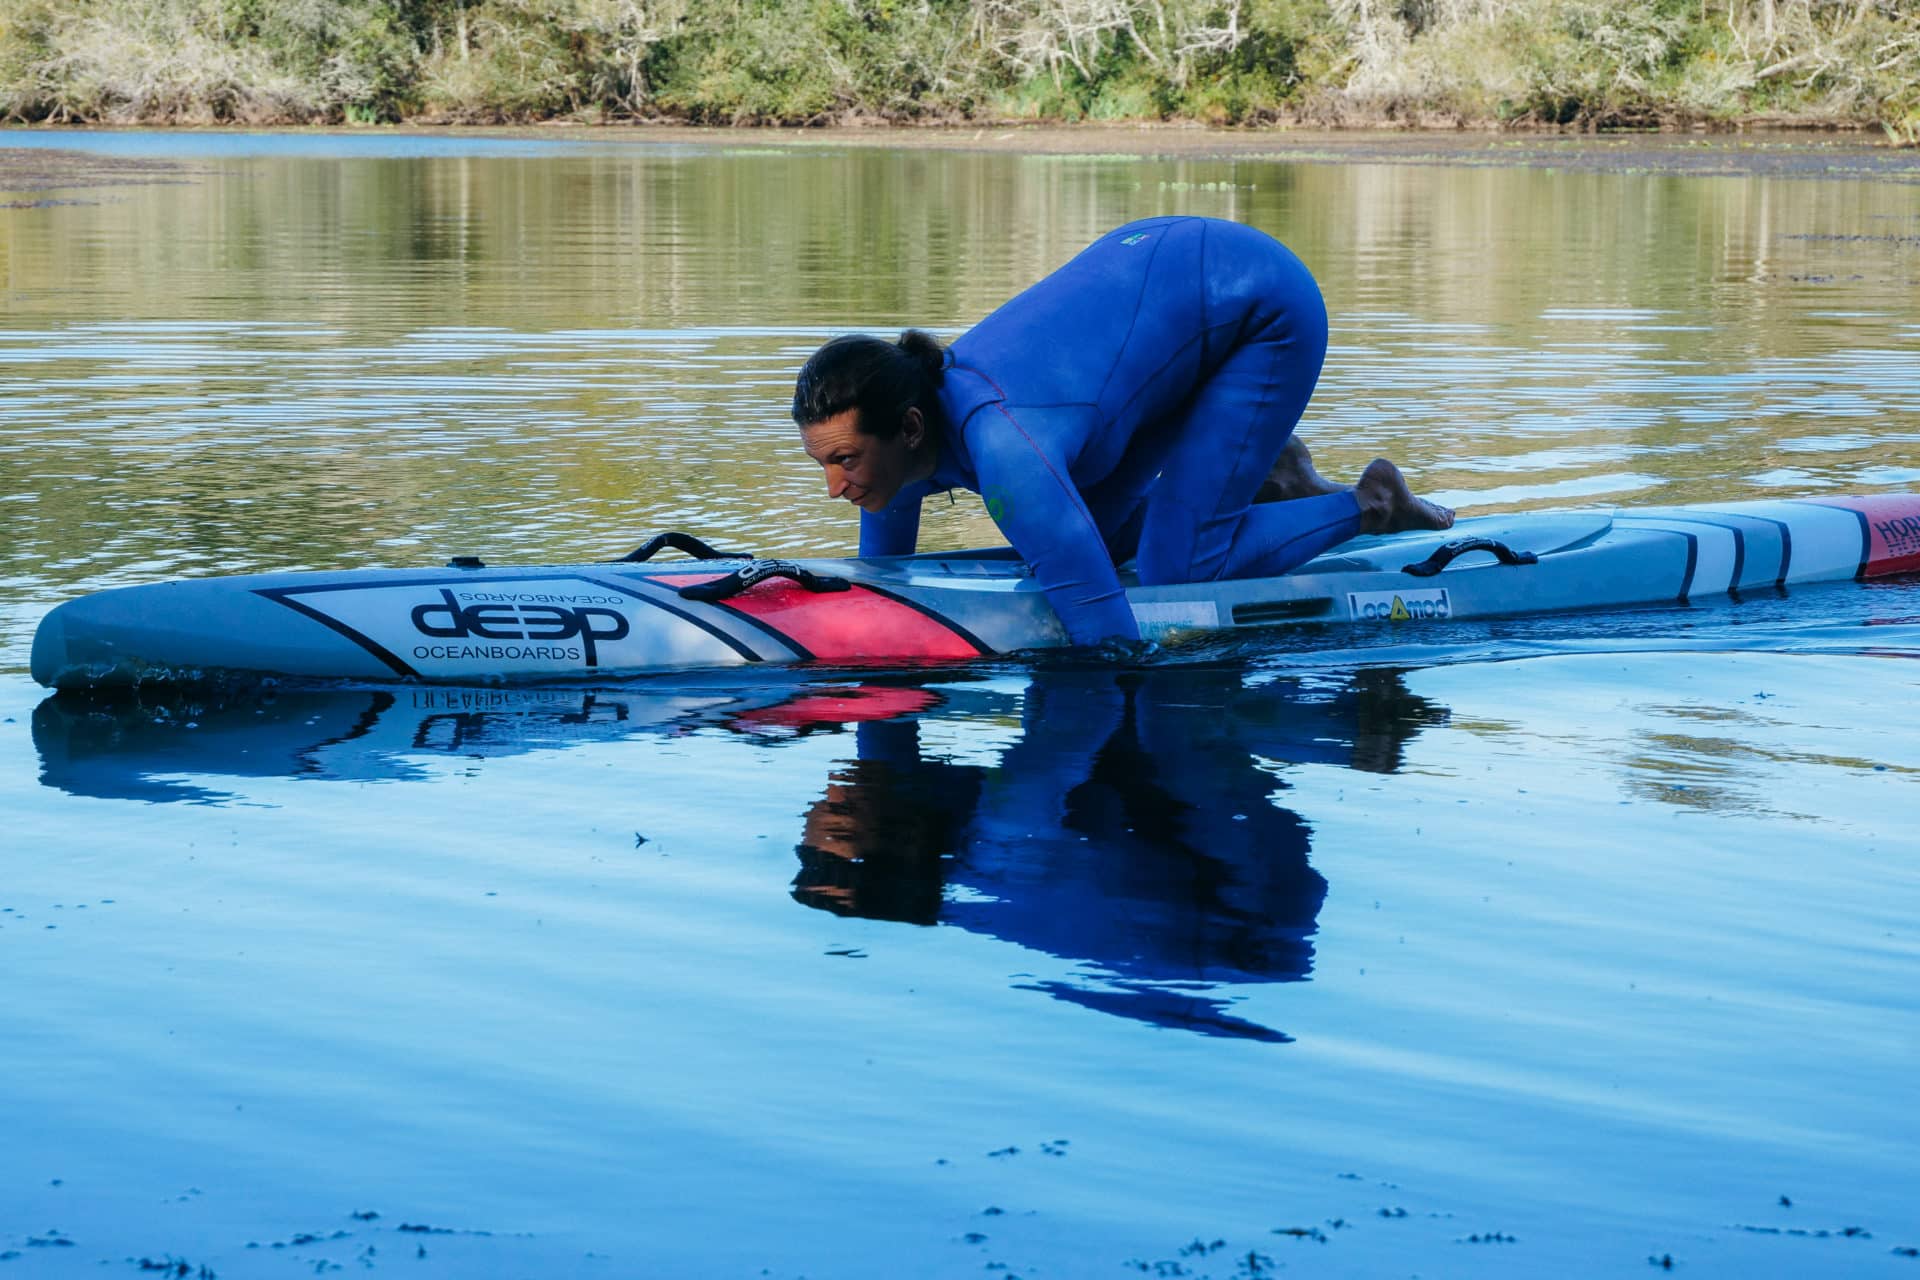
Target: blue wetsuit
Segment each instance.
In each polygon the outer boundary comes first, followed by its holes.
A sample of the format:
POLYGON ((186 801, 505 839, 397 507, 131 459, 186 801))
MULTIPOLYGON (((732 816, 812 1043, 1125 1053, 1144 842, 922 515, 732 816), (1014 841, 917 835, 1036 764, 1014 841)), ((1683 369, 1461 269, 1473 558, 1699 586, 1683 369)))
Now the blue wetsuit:
POLYGON ((1066 265, 1009 301, 952 344, 940 394, 948 420, 932 480, 904 488, 885 511, 862 514, 862 555, 904 554, 914 549, 922 497, 958 486, 978 492, 1010 543, 1026 559, 1074 643, 1138 636, 1115 566, 1131 557, 1146 585, 1280 574, 1359 532, 1359 508, 1351 492, 1254 506, 1252 500, 1304 411, 1324 358, 1328 330, 1324 303, 1310 273, 1287 248, 1260 231, 1236 223, 1192 217, 1161 217, 1128 224, 1099 239, 1066 265))

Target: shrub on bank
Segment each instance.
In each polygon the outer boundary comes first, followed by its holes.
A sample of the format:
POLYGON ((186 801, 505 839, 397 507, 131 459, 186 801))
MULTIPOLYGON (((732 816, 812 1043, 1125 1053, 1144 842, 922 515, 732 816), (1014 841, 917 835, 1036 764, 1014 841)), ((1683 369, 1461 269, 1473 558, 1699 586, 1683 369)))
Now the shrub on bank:
POLYGON ((15 120, 192 122, 489 121, 660 118, 732 123, 1005 119, 1379 122, 1410 121, 1595 127, 1761 119, 1882 125, 1910 142, 1920 130, 1920 7, 1907 0, 10 0, 0 16, 0 112, 15 120))
POLYGON ((853 4, 837 0, 708 0, 689 13, 658 63, 657 110, 681 118, 712 123, 819 123, 849 118, 888 120, 972 116, 990 78, 978 48, 967 38, 968 4, 954 0, 853 4))
POLYGON ((10 118, 110 122, 208 123, 221 121, 302 122, 342 119, 348 107, 360 106, 370 114, 396 114, 404 106, 417 38, 386 0, 330 0, 290 5, 252 0, 13 0, 0 27, 0 104, 10 118))

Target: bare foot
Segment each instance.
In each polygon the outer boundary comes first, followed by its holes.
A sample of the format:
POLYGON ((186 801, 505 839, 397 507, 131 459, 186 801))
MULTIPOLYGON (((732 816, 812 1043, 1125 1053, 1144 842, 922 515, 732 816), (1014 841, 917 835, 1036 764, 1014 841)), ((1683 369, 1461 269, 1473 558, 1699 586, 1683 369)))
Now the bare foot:
POLYGON ((1368 465, 1354 489, 1361 511, 1361 532, 1366 533, 1391 533, 1412 530, 1442 530, 1452 527, 1455 518, 1452 510, 1417 497, 1396 465, 1387 459, 1378 458, 1368 465))
POLYGON ((1254 497, 1256 503, 1282 501, 1341 492, 1346 488, 1323 478, 1314 467, 1310 453, 1303 441, 1296 435, 1290 436, 1285 448, 1254 497))

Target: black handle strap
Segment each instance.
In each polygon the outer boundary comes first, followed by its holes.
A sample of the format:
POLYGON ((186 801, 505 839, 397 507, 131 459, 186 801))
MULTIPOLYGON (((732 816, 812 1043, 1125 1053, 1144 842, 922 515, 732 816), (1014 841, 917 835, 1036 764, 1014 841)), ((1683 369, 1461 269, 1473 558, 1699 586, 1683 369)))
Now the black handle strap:
POLYGON ((1402 571, 1413 576, 1428 577, 1436 575, 1458 556, 1475 551, 1485 551, 1493 553, 1502 565, 1530 565, 1538 562, 1538 556, 1531 552, 1516 552, 1504 543, 1485 537, 1470 537, 1446 543, 1422 561, 1405 565, 1402 571))
POLYGON ((727 599, 771 578, 782 578, 791 580, 810 592, 837 592, 849 590, 851 583, 845 579, 818 574, 790 561, 780 560, 756 560, 721 578, 680 588, 679 595, 685 599, 710 602, 727 599))
POLYGON ((654 534, 635 550, 609 563, 638 563, 647 561, 664 548, 672 548, 700 560, 723 559, 745 559, 751 557, 751 553, 718 550, 695 536, 679 531, 670 530, 654 534))

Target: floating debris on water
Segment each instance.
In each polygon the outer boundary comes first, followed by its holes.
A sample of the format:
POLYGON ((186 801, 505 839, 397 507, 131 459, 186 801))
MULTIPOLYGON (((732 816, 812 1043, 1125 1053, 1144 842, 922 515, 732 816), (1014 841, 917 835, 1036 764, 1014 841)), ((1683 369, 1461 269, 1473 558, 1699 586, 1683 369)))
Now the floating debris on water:
POLYGON ((1845 1238, 1872 1239, 1871 1231, 1857 1226, 1849 1226, 1836 1229, 1815 1229, 1791 1227, 1786 1228, 1743 1224, 1732 1224, 1734 1229, 1756 1234, 1793 1236, 1803 1238, 1845 1238))
MULTIPOLYGON (((269 1247, 276 1250, 294 1247, 302 1247, 350 1238, 351 1233, 342 1229, 325 1236, 317 1233, 307 1232, 297 1233, 288 1240, 273 1242, 269 1247)), ((260 1247, 254 1242, 250 1242, 247 1247, 251 1249, 260 1247)))
POLYGON ((142 1256, 139 1260, 129 1259, 142 1272, 156 1272, 182 1280, 190 1276, 197 1280, 217 1280, 217 1274, 208 1266, 203 1264, 196 1268, 190 1261, 168 1255, 158 1260, 142 1256))

